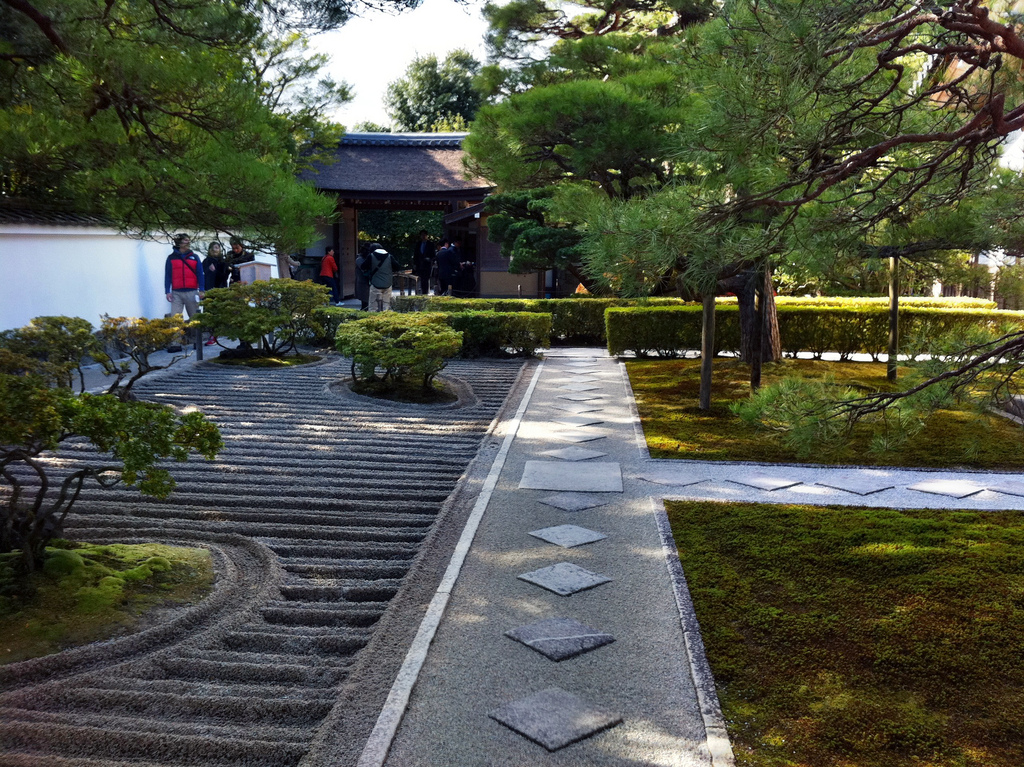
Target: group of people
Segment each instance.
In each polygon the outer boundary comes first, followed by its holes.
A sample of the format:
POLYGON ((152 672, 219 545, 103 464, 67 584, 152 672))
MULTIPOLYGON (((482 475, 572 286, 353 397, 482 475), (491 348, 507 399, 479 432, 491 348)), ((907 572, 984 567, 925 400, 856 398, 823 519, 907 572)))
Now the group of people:
MULTIPOLYGON (((171 305, 171 314, 183 314, 190 321, 198 316, 199 301, 204 299, 206 289, 223 288, 240 279, 239 265, 253 261, 253 256, 245 250, 241 239, 231 238, 231 250, 225 254, 220 242, 214 241, 209 244, 206 258, 202 260, 191 250, 191 240, 188 234, 177 234, 173 239, 174 248, 165 261, 165 287, 166 299, 171 305)), ((217 337, 211 336, 206 345, 217 344, 217 337)))
POLYGON ((420 293, 424 295, 428 294, 433 283, 437 295, 462 294, 472 291, 476 284, 468 284, 475 281, 471 262, 464 261, 461 239, 444 240, 435 247, 430 241, 427 230, 421 230, 419 234, 420 239, 414 250, 413 271, 420 281, 420 293))

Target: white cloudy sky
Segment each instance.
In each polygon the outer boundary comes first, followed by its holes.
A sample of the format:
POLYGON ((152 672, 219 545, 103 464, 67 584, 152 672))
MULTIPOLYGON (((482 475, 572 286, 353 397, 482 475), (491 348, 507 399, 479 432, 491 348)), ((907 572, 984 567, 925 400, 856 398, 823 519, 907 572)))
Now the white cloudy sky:
POLYGON ((335 119, 348 127, 366 120, 389 125, 382 103, 387 84, 402 77, 413 57, 434 54, 441 59, 455 48, 465 48, 483 62, 486 56, 483 41, 486 26, 480 13, 484 0, 462 3, 451 0, 425 0, 419 8, 398 14, 367 12, 336 31, 320 35, 313 39, 313 50, 329 54, 331 61, 327 71, 334 79, 348 82, 355 89, 355 98, 334 115, 335 119))

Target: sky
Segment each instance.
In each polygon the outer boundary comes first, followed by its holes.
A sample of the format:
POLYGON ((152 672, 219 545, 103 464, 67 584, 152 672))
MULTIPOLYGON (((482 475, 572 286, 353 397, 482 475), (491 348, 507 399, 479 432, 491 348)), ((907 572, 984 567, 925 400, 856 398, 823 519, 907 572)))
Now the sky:
POLYGON ((483 38, 486 30, 486 25, 481 15, 483 0, 460 3, 449 0, 426 0, 416 10, 395 14, 367 10, 338 30, 316 36, 312 41, 313 51, 325 53, 330 57, 330 63, 323 72, 336 80, 348 82, 355 92, 355 98, 332 115, 334 119, 350 129, 357 122, 370 121, 385 125, 390 123, 383 108, 383 98, 388 84, 402 77, 407 67, 416 56, 435 54, 440 60, 457 47, 467 49, 481 62, 486 58, 483 38))

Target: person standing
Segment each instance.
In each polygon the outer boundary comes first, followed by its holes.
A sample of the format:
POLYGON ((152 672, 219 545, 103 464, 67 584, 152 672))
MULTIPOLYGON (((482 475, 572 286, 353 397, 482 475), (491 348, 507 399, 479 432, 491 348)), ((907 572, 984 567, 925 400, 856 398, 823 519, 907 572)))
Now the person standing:
MULTIPOLYGON (((165 287, 166 299, 171 305, 171 315, 187 313, 187 320, 197 319, 199 301, 205 296, 204 272, 199 257, 190 249, 191 241, 189 235, 181 233, 173 237, 174 248, 165 261, 165 287)), ((180 347, 170 346, 167 351, 181 351, 180 347)))
POLYGON ((413 269, 419 280, 419 293, 426 296, 429 292, 429 283, 435 252, 434 244, 429 241, 428 233, 426 229, 419 231, 419 241, 414 248, 413 269))
MULTIPOLYGON (((208 244, 207 255, 202 264, 205 287, 209 289, 227 288, 231 270, 229 266, 223 258, 223 250, 220 242, 215 241, 208 244)), ((206 346, 217 344, 217 337, 211 334, 210 338, 206 341, 206 346)))
POLYGON ((371 245, 365 244, 361 247, 355 263, 356 267, 356 296, 360 302, 360 311, 368 311, 370 286, 369 282, 370 258, 371 245))
POLYGON ((449 294, 456 281, 460 269, 459 252, 452 246, 442 248, 437 254, 439 290, 442 295, 449 294))
POLYGON ((392 256, 377 243, 372 243, 369 261, 369 312, 376 312, 389 311, 392 298, 392 288, 394 273, 398 265, 392 256))
POLYGON ((321 284, 327 285, 331 291, 331 303, 334 305, 340 305, 340 295, 338 279, 338 268, 333 247, 329 246, 325 248, 325 254, 321 261, 320 271, 319 276, 321 284))
POLYGON ((236 237, 232 237, 230 241, 231 245, 231 251, 228 257, 228 264, 230 268, 230 281, 232 284, 240 281, 240 265, 254 260, 253 255, 244 249, 242 241, 236 237))

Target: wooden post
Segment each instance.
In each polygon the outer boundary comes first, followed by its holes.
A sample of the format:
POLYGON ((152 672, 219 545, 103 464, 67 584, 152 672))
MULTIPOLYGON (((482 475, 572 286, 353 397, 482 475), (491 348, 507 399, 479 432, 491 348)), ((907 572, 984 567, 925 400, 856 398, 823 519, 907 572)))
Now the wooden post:
POLYGON ((702 297, 703 310, 702 315, 701 379, 700 377, 699 408, 703 411, 709 411, 711 403, 712 375, 712 367, 715 343, 715 293, 705 293, 702 297))
POLYGON ((895 255, 890 258, 889 301, 889 333, 887 371, 887 380, 894 383, 897 378, 897 357, 899 342, 899 330, 898 325, 899 313, 899 256, 895 255))

